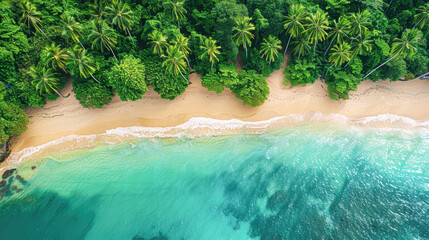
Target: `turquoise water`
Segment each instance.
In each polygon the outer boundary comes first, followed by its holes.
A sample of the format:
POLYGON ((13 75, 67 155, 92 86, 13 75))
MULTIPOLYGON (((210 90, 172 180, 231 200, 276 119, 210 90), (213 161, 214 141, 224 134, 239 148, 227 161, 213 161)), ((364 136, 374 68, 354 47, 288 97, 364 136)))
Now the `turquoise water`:
POLYGON ((17 170, 27 182, 19 180, 24 190, 18 193, 6 195, 0 203, 0 239, 246 239, 429 239, 429 134, 425 131, 410 132, 363 129, 355 127, 341 128, 325 123, 308 123, 259 135, 235 135, 197 138, 143 139, 100 146, 90 149, 73 150, 61 155, 55 154, 38 165, 36 169, 31 170, 31 164, 25 164, 17 170), (29 172, 35 172, 31 178, 29 172))

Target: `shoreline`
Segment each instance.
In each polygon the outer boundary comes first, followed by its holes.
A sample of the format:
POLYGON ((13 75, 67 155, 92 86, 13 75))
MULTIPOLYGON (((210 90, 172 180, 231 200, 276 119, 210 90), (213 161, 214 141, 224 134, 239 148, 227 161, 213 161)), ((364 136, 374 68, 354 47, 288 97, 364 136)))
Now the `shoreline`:
MULTIPOLYGON (((350 99, 337 101, 329 98, 326 84, 318 80, 312 85, 291 87, 282 85, 284 64, 280 70, 275 70, 267 80, 270 90, 269 99, 260 107, 251 107, 244 105, 227 88, 222 94, 217 94, 201 86, 200 75, 195 73, 190 75, 190 79, 193 84, 188 87, 185 92, 174 100, 161 99, 159 95, 151 88, 140 100, 133 102, 122 102, 116 95, 110 104, 100 109, 88 109, 81 106, 71 91, 71 82, 67 83, 62 93, 72 93, 69 98, 50 101, 42 108, 27 108, 26 112, 29 116, 30 121, 27 131, 20 136, 13 138, 11 142, 12 155, 25 149, 42 145, 70 135, 85 135, 102 134, 111 129, 131 127, 171 127, 184 124, 194 117, 199 117, 223 120, 236 119, 249 122, 265 121, 277 117, 288 116, 292 114, 301 114, 319 112, 325 115, 330 114, 344 115, 350 119, 357 119, 384 114, 391 114, 413 119, 422 122, 429 119, 429 92, 425 92, 415 95, 393 91, 385 87, 389 87, 409 92, 416 92, 429 89, 429 81, 425 80, 400 81, 396 82, 384 81, 373 82, 369 80, 362 81, 357 90, 350 93, 350 99)), ((0 165, 0 169, 7 168, 9 158, 0 165)))

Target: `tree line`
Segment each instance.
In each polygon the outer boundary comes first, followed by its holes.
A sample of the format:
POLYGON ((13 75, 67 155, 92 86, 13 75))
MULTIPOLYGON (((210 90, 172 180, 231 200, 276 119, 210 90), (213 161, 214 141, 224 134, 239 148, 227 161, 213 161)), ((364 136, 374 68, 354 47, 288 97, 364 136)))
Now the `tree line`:
POLYGON ((386 1, 378 0, 196 0, 110 0, 23 0, 17 1, 5 0, 0 3, 0 98, 0 144, 8 141, 11 136, 20 134, 25 131, 28 120, 23 110, 26 106, 41 107, 49 100, 54 100, 58 97, 70 97, 61 90, 67 81, 72 79, 74 95, 84 107, 100 107, 111 102, 114 90, 123 101, 140 99, 150 86, 164 98, 172 100, 185 91, 190 82, 188 75, 194 71, 202 75, 202 86, 219 93, 228 88, 245 104, 256 106, 263 104, 270 92, 265 78, 280 67, 285 58, 289 59, 284 75, 284 84, 305 85, 320 79, 327 84, 330 97, 334 99, 347 99, 349 91, 356 90, 359 83, 366 78, 376 81, 380 79, 398 80, 403 77, 410 79, 428 72, 429 4, 422 0, 409 1, 405 0, 386 1), (243 67, 238 73, 236 63, 243 67))

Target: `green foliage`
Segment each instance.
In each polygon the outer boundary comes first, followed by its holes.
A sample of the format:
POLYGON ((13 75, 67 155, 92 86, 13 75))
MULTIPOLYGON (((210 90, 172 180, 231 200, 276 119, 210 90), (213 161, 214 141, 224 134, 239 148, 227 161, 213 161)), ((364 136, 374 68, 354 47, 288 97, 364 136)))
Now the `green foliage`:
POLYGON ((396 81, 407 74, 408 70, 407 71, 407 66, 405 60, 402 58, 397 58, 387 63, 382 69, 382 73, 384 77, 384 79, 389 79, 392 81, 396 81))
POLYGON ((13 53, 7 50, 3 47, 0 47, 0 80, 3 81, 10 83, 14 81, 15 80, 16 72, 14 64, 15 60, 13 56, 13 53))
POLYGON ((21 134, 27 129, 27 125, 29 121, 27 116, 22 109, 15 105, 7 102, 5 100, 6 91, 4 86, 0 81, 0 145, 8 141, 10 137, 21 134))
POLYGON ((405 76, 405 80, 411 80, 415 79, 416 76, 415 75, 411 73, 407 73, 405 76))
POLYGON ((269 90, 268 85, 263 75, 259 74, 253 70, 247 71, 243 70, 239 75, 237 69, 235 65, 231 63, 223 63, 219 65, 219 72, 217 73, 212 72, 202 77, 202 85, 212 91, 219 93, 223 92, 224 87, 228 87, 234 94, 235 92, 237 98, 241 99, 243 103, 253 107, 261 105, 268 99, 269 90))
POLYGON ((92 81, 88 81, 84 79, 78 78, 73 81, 73 91, 75 92, 75 96, 82 106, 87 107, 102 108, 104 105, 109 104, 114 96, 112 88, 102 83, 95 83, 92 81))
POLYGON ((23 53, 28 52, 30 46, 27 38, 19 26, 15 23, 13 19, 7 19, 0 22, 0 47, 3 47, 8 50, 12 52, 16 55, 23 53))
POLYGON ((146 69, 146 81, 147 85, 151 85, 158 94, 160 94, 161 98, 173 100, 178 96, 184 92, 189 83, 180 76, 175 77, 172 75, 166 72, 162 65, 162 59, 159 57, 151 54, 147 51, 141 51, 138 57, 144 62, 146 69))
POLYGON ((297 60, 293 62, 289 62, 290 66, 286 67, 284 71, 285 75, 283 84, 286 85, 289 83, 293 86, 302 85, 304 86, 309 83, 314 83, 318 77, 318 72, 316 69, 316 64, 313 62, 311 62, 306 59, 302 60, 297 60))
POLYGON ((263 76, 255 71, 254 70, 246 71, 243 70, 238 76, 238 83, 232 85, 230 88, 236 95, 236 97, 242 100, 244 104, 254 107, 262 105, 268 98, 269 90, 267 82, 263 76))
POLYGON ((238 48, 233 39, 233 29, 236 24, 235 19, 242 17, 248 16, 248 14, 246 6, 242 4, 237 4, 233 2, 223 1, 216 4, 211 13, 212 16, 215 20, 215 24, 214 28, 215 38, 218 40, 222 50, 226 52, 228 60, 235 61, 238 53, 238 48))
POLYGON ((352 73, 348 73, 345 71, 339 71, 327 76, 328 89, 330 98, 334 99, 335 100, 339 100, 339 98, 346 99, 350 98, 348 93, 352 90, 356 92, 357 88, 357 87, 360 82, 360 78, 356 76, 356 75, 352 73))
POLYGON ((225 86, 229 88, 229 87, 233 86, 238 83, 238 76, 237 67, 232 63, 222 63, 220 64, 219 65, 219 71, 218 73, 212 72, 202 77, 202 86, 208 88, 208 90, 213 91, 217 93, 222 93, 224 89, 225 86))
POLYGON ((109 85, 115 89, 121 100, 126 101, 130 100, 134 101, 142 98, 142 96, 148 89, 145 80, 145 67, 141 60, 130 55, 123 58, 120 62, 120 64, 117 64, 110 69, 108 76, 109 85))
POLYGON ((283 55, 279 54, 279 56, 275 58, 274 62, 268 63, 270 62, 261 57, 261 55, 257 49, 256 48, 252 48, 249 52, 249 57, 247 58, 243 58, 243 70, 254 70, 259 73, 266 77, 270 76, 274 69, 279 69, 281 68, 281 64, 284 60, 283 55))
POLYGON ((407 63, 408 71, 414 74, 415 75, 420 75, 428 71, 429 65, 429 58, 425 53, 427 52, 422 50, 412 56, 409 56, 405 59, 407 63))

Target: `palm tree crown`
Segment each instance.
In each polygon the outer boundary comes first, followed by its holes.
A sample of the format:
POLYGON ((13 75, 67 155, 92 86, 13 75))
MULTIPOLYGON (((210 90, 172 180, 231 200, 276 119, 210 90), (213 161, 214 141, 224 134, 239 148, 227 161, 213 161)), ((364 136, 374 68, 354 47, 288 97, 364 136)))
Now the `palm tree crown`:
POLYGON ((181 34, 178 35, 176 35, 176 39, 172 41, 172 44, 177 46, 178 50, 182 52, 185 56, 185 60, 187 61, 189 69, 190 67, 189 61, 187 57, 190 51, 191 51, 188 45, 189 43, 189 39, 181 34))
POLYGON ((304 38, 304 37, 297 41, 294 41, 293 44, 297 46, 292 50, 293 55, 294 54, 298 54, 298 58, 299 60, 301 55, 305 56, 306 52, 310 53, 311 52, 311 48, 310 43, 307 38, 304 38))
POLYGON ((157 30, 154 30, 153 32, 148 35, 148 40, 150 40, 149 44, 151 44, 153 49, 153 53, 156 54, 160 55, 159 56, 163 55, 164 51, 164 47, 167 47, 168 45, 167 41, 167 37, 157 30))
POLYGON ((67 64, 73 74, 77 74, 77 71, 81 77, 86 78, 90 77, 91 76, 96 82, 100 82, 93 76, 94 72, 98 70, 98 65, 89 58, 86 54, 86 50, 80 48, 76 46, 71 50, 69 52, 70 57, 68 63, 69 64, 67 64))
POLYGON ((178 24, 179 29, 180 27, 180 20, 184 18, 185 18, 185 14, 187 13, 186 9, 183 7, 184 3, 183 1, 175 0, 170 0, 163 3, 163 4, 166 10, 170 10, 171 12, 172 18, 174 20, 172 21, 177 20, 178 24))
POLYGON ((41 28, 42 23, 40 19, 36 16, 40 15, 40 14, 36 9, 30 2, 22 2, 18 5, 22 13, 21 21, 24 21, 27 25, 30 30, 30 25, 34 27, 36 31, 41 32, 46 38, 46 35, 41 28))
POLYGON ((410 56, 414 55, 414 54, 417 50, 417 46, 422 44, 422 37, 423 35, 421 31, 417 29, 406 29, 402 34, 401 38, 395 38, 393 44, 392 42, 391 54, 393 54, 393 57, 392 57, 380 65, 375 68, 362 78, 364 79, 368 77, 370 75, 375 71, 384 65, 398 56, 404 56, 402 57, 410 56))
POLYGON ((73 41, 77 42, 85 49, 83 45, 80 41, 79 38, 83 36, 81 35, 82 25, 78 22, 76 22, 73 16, 69 16, 63 15, 61 17, 62 20, 61 21, 64 27, 63 30, 62 35, 65 36, 69 36, 73 41))
POLYGON ((291 6, 291 10, 288 16, 286 16, 286 20, 284 22, 284 27, 289 35, 289 39, 286 47, 284 52, 284 56, 286 54, 290 41, 292 37, 297 38, 305 31, 304 23, 306 15, 305 8, 302 4, 297 5, 297 4, 291 6))
POLYGON ((266 60, 269 60, 269 65, 272 61, 276 60, 275 59, 278 55, 281 48, 281 42, 278 38, 271 35, 268 38, 268 40, 264 38, 264 42, 261 44, 261 48, 260 53, 262 53, 262 57, 265 57, 266 60))
POLYGON ((89 38, 93 40, 92 44, 92 48, 96 48, 101 50, 102 53, 105 47, 107 49, 112 53, 116 60, 117 60, 116 56, 113 51, 113 46, 114 48, 117 42, 117 38, 114 30, 108 26, 106 22, 104 21, 98 22, 92 21, 91 24, 92 30, 89 36, 89 38))
POLYGON ((219 61, 218 57, 216 56, 220 54, 219 48, 220 50, 221 48, 220 46, 216 46, 216 40, 214 40, 210 37, 211 38, 206 38, 202 46, 199 47, 203 50, 204 50, 200 57, 201 59, 208 58, 210 63, 212 63, 211 68, 212 69, 213 69, 213 65, 215 61, 219 61))
POLYGON ((172 73, 176 76, 180 73, 185 80, 190 81, 183 75, 182 71, 184 71, 186 67, 185 58, 185 56, 183 52, 179 51, 178 47, 177 46, 169 45, 166 51, 166 55, 161 56, 165 58, 165 60, 162 64, 166 69, 168 71, 172 73))
POLYGON ((113 0, 111 5, 107 7, 106 8, 107 14, 112 18, 111 22, 124 32, 129 35, 134 46, 134 41, 132 36, 130 32, 130 30, 133 24, 133 20, 134 16, 133 13, 128 5, 123 3, 119 0, 113 0))
POLYGON ((350 22, 346 19, 342 17, 339 17, 338 22, 335 19, 334 22, 334 26, 328 36, 328 38, 330 38, 332 39, 330 43, 330 44, 325 52, 325 57, 326 55, 333 43, 341 43, 344 39, 348 37, 349 32, 349 28, 350 22))
POLYGON ((367 31, 367 26, 371 24, 369 21, 369 16, 370 14, 368 10, 366 8, 363 12, 353 13, 350 16, 351 27, 350 28, 350 33, 354 36, 358 36, 356 37, 362 36, 366 29, 367 31))
POLYGON ((29 75, 33 78, 32 83, 36 88, 36 89, 41 95, 44 93, 52 94, 54 92, 58 94, 60 96, 65 98, 69 96, 64 96, 59 93, 58 90, 59 80, 52 71, 52 69, 47 69, 39 65, 35 67, 33 66, 32 66, 29 71, 29 75))
POLYGON ((250 22, 252 18, 246 17, 242 17, 237 19, 236 20, 236 25, 237 26, 233 27, 233 31, 237 32, 234 35, 235 41, 238 46, 242 45, 245 49, 246 53, 246 58, 247 56, 247 44, 250 48, 251 44, 251 39, 255 38, 254 37, 254 35, 250 32, 254 30, 255 30, 255 26, 250 22))
POLYGON ((70 56, 66 53, 66 49, 61 49, 61 47, 60 46, 56 46, 54 42, 52 44, 46 47, 42 54, 43 58, 45 59, 46 63, 51 65, 53 69, 58 69, 58 68, 66 72, 66 61, 69 57, 70 56))
POLYGON ((309 28, 304 32, 307 34, 308 38, 311 43, 314 43, 314 52, 318 41, 323 41, 327 35, 326 31, 330 29, 328 20, 327 15, 327 13, 325 13, 319 10, 314 14, 310 14, 306 19, 308 23, 305 25, 309 28))
POLYGON ((415 24, 414 28, 418 26, 421 28, 423 28, 429 21, 429 3, 427 3, 423 6, 420 6, 417 10, 419 13, 415 15, 414 20, 414 24, 415 24))

